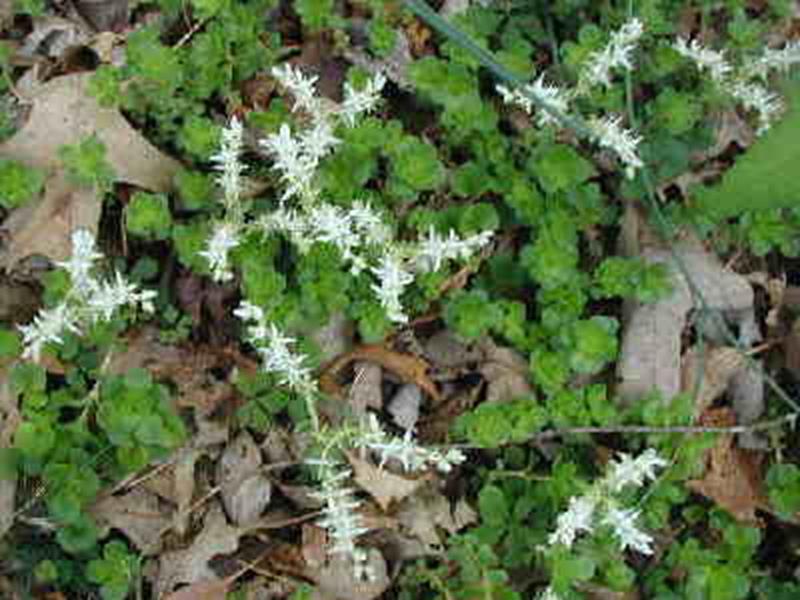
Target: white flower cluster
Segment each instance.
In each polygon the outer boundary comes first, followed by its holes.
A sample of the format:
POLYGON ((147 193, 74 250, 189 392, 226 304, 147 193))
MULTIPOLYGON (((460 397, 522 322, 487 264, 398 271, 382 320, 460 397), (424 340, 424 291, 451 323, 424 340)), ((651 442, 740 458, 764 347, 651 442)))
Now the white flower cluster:
POLYGON ((452 229, 445 238, 431 227, 426 238, 404 248, 389 248, 381 257, 379 264, 370 269, 378 282, 371 287, 385 309, 390 320, 397 323, 404 323, 409 320, 402 307, 401 297, 406 287, 412 283, 416 273, 424 273, 438 270, 447 260, 466 260, 490 242, 494 233, 489 230, 461 239, 452 229))
POLYGON ((640 487, 649 480, 656 479, 655 469, 665 467, 668 463, 651 448, 635 458, 621 453, 618 460, 612 463, 605 477, 594 484, 588 493, 570 499, 568 510, 558 516, 556 530, 549 536, 549 543, 571 547, 578 535, 582 533, 592 533, 597 523, 611 528, 618 540, 622 551, 631 548, 643 554, 652 554, 652 537, 638 528, 636 522, 639 515, 639 510, 621 508, 614 496, 628 486, 640 487))
POLYGON ((248 325, 247 332, 247 341, 254 346, 261 357, 264 370, 276 374, 281 384, 285 385, 302 396, 307 397, 314 394, 318 389, 310 368, 305 364, 306 356, 291 351, 290 345, 294 343, 294 339, 283 335, 275 325, 266 321, 263 310, 259 307, 244 300, 238 308, 234 310, 234 314, 248 325))
MULTIPOLYGON (((543 73, 533 82, 525 85, 520 89, 510 89, 502 85, 495 86, 506 103, 518 105, 531 115, 535 109, 530 96, 536 97, 556 112, 567 115, 570 109, 569 103, 574 98, 590 91, 593 86, 601 85, 607 87, 611 85, 612 70, 620 68, 633 70, 632 53, 644 32, 644 25, 639 19, 633 18, 627 22, 617 31, 613 33, 609 42, 603 49, 590 55, 580 74, 577 87, 573 90, 564 90, 554 85, 546 84, 543 73)), ((621 117, 610 115, 590 119, 590 126, 596 143, 615 152, 625 167, 626 174, 630 179, 643 164, 637 150, 641 138, 621 126, 621 117)), ((558 121, 549 111, 538 110, 536 120, 538 126, 557 125, 558 121)))
POLYGON ((260 143, 275 161, 274 168, 280 172, 285 188, 281 200, 297 197, 306 203, 312 202, 317 194, 312 181, 320 160, 342 141, 334 136, 335 120, 339 119, 349 126, 355 125, 358 116, 374 111, 380 99, 380 94, 386 82, 385 77, 380 73, 368 82, 363 90, 356 90, 349 83, 345 85, 345 97, 343 103, 335 109, 328 107, 316 94, 316 76, 308 76, 288 64, 272 69, 272 74, 293 96, 295 100, 293 111, 304 111, 312 120, 312 127, 295 136, 287 124, 282 125, 278 133, 269 136, 260 143))
MULTIPOLYGON (((261 143, 271 155, 286 187, 277 210, 259 219, 254 226, 266 234, 283 233, 304 253, 315 243, 329 243, 336 246, 352 274, 357 275, 367 269, 378 280, 371 287, 392 322, 408 322, 400 298, 416 274, 439 269, 446 261, 467 259, 490 241, 492 232, 485 232, 461 239, 451 230, 445 238, 431 228, 427 237, 414 244, 397 245, 392 238, 392 233, 379 214, 364 202, 356 201, 347 209, 332 204, 316 201, 318 193, 312 182, 320 161, 341 141, 334 136, 335 118, 350 126, 354 125, 358 115, 371 112, 376 106, 386 79, 379 73, 359 92, 346 83, 344 102, 337 108, 327 107, 316 95, 316 77, 309 77, 288 65, 272 70, 275 76, 295 97, 294 110, 306 111, 313 121, 311 127, 295 135, 287 124, 261 143), (301 202, 298 208, 287 207, 284 201, 297 196, 301 202)), ((238 161, 242 145, 241 124, 235 118, 222 134, 221 149, 213 158, 221 172, 218 182, 225 192, 226 219, 217 223, 200 256, 205 258, 216 281, 227 281, 233 278, 228 255, 237 245, 245 227, 238 201, 242 168, 238 161)))
POLYGON ((800 43, 793 43, 780 50, 766 48, 761 55, 745 64, 738 71, 729 63, 722 51, 717 51, 704 47, 697 39, 689 42, 679 37, 672 46, 678 53, 694 62, 700 71, 708 71, 712 81, 723 91, 729 94, 743 105, 745 109, 755 112, 758 116, 759 124, 756 132, 758 136, 766 132, 783 112, 784 106, 778 95, 770 91, 761 83, 753 82, 754 77, 765 80, 771 70, 784 71, 800 62, 800 43))
POLYGON ((366 203, 357 201, 348 209, 325 203, 321 203, 310 209, 303 211, 283 207, 259 219, 258 226, 267 234, 277 232, 284 234, 296 245, 301 252, 305 252, 315 243, 332 243, 340 252, 343 260, 350 265, 351 273, 357 275, 367 267, 367 259, 358 252, 369 245, 383 246, 391 242, 391 232, 377 213, 366 203))
POLYGON ((610 42, 601 50, 591 54, 583 70, 582 75, 588 85, 601 85, 607 88, 611 85, 611 69, 623 68, 629 71, 634 70, 631 61, 631 54, 636 47, 644 31, 643 23, 635 17, 627 22, 617 31, 613 33, 610 42))
POLYGON ((20 326, 24 344, 23 358, 38 361, 45 343, 61 344, 65 332, 79 333, 82 326, 99 321, 109 321, 118 310, 124 306, 139 307, 148 312, 155 310, 152 302, 156 295, 153 291, 139 291, 136 285, 128 282, 118 271, 110 281, 98 280, 93 273, 96 263, 103 255, 96 251, 94 237, 88 230, 80 229, 72 233, 72 253, 68 260, 56 263, 70 274, 71 287, 65 299, 53 309, 43 309, 34 318, 31 324, 20 326))
POLYGON ((366 430, 357 442, 357 446, 376 452, 379 457, 379 467, 383 468, 388 460, 397 460, 406 472, 417 472, 432 466, 442 473, 449 473, 453 467, 462 463, 467 459, 463 452, 455 448, 450 449, 445 452, 420 446, 414 441, 412 430, 407 430, 403 437, 389 436, 381 427, 375 414, 369 413, 366 430))

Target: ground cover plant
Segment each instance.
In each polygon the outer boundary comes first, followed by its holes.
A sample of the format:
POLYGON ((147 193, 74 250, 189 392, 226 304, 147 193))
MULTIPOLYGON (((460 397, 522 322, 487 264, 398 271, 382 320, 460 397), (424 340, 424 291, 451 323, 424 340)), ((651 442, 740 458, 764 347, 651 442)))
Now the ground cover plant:
POLYGON ((21 0, 0 6, 0 123, 0 595, 11 598, 463 598, 768 600, 797 597, 800 470, 793 428, 798 411, 800 201, 794 170, 800 91, 793 72, 800 59, 797 6, 787 0, 649 0, 638 2, 479 0, 213 0, 57 3, 21 0))

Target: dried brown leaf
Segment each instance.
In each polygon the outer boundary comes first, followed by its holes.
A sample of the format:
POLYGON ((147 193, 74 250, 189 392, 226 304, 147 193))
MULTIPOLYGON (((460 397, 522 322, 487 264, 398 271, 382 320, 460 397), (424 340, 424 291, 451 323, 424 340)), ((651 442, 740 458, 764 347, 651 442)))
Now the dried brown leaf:
MULTIPOLYGON (((0 448, 7 448, 12 445, 14 435, 21 421, 15 397, 11 392, 10 384, 8 380, 8 372, 6 368, 0 367, 0 448)), ((0 478, 0 540, 8 532, 14 521, 17 484, 17 478, 11 479, 0 478)))
POLYGON ((439 393, 434 383, 427 374, 429 367, 428 362, 416 356, 397 352, 380 345, 363 345, 339 357, 326 367, 320 378, 320 388, 327 393, 341 397, 342 395, 339 385, 336 381, 336 377, 342 370, 353 362, 366 360, 377 363, 385 369, 397 375, 404 381, 416 383, 435 400, 439 401, 439 393))
MULTIPOLYGON (((758 451, 741 449, 737 446, 733 435, 721 434, 715 445, 706 452, 706 471, 702 478, 687 482, 687 486, 692 490, 710 499, 740 522, 757 525, 756 509, 769 510, 769 503, 764 491, 762 468, 764 454, 758 451)), ((699 423, 705 426, 732 426, 737 423, 732 409, 725 408, 706 411, 699 423)))
MULTIPOLYGON (((102 201, 96 190, 77 186, 68 180, 64 173, 55 173, 46 180, 42 198, 35 202, 29 203, 13 211, 3 224, 3 229, 9 240, 0 255, 0 267, 11 271, 17 263, 26 257, 33 255, 41 255, 53 261, 63 261, 68 259, 71 254, 71 235, 73 230, 83 228, 96 233, 102 206, 102 201)), ((4 155, 0 148, 0 156, 4 155)))
POLYGON ((695 415, 700 416, 728 387, 732 378, 746 366, 746 358, 738 349, 731 347, 724 346, 703 349, 695 348, 690 349, 684 356, 683 362, 681 391, 688 393, 695 393, 695 415))
POLYGON ((255 522, 270 502, 272 486, 267 476, 259 471, 262 464, 261 452, 252 437, 247 431, 242 431, 224 450, 217 465, 216 480, 221 489, 222 500, 228 514, 234 524, 239 525, 255 522))
POLYGON ((448 498, 431 486, 425 486, 416 493, 405 500, 397 509, 397 518, 403 532, 420 541, 422 545, 422 550, 425 554, 434 555, 439 554, 444 547, 446 539, 442 537, 440 531, 453 535, 468 525, 474 524, 477 520, 477 514, 465 500, 461 499, 453 506, 448 498))
POLYGON ((157 597, 162 597, 171 592, 178 585, 218 579, 216 574, 209 565, 210 559, 221 554, 230 554, 237 550, 243 531, 228 524, 223 509, 215 503, 206 515, 202 530, 188 547, 182 550, 164 553, 160 556, 158 577, 155 583, 157 597))
POLYGON ((161 549, 161 535, 171 520, 171 516, 154 493, 138 485, 125 494, 105 497, 91 507, 90 512, 101 528, 112 528, 117 530, 128 538, 135 547, 145 556, 156 555, 161 549))
POLYGON ((355 482, 363 489, 374 498, 382 510, 386 511, 391 505, 404 499, 416 492, 426 481, 425 479, 410 479, 392 473, 383 468, 374 465, 367 460, 363 460, 353 453, 348 453, 347 457, 353 469, 355 482))

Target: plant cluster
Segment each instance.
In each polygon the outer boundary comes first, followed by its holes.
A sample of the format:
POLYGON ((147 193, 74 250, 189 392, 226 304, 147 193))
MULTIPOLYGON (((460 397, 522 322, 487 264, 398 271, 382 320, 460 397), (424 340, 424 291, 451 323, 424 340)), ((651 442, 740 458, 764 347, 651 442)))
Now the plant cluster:
MULTIPOLYGON (((104 598, 125 598, 141 570, 137 556, 117 538, 103 542, 85 509, 110 484, 175 451, 188 435, 172 405, 170 389, 144 369, 115 372, 112 359, 137 312, 158 313, 164 340, 195 336, 192 320, 176 311, 168 292, 144 288, 170 276, 152 256, 172 251, 182 272, 228 292, 226 310, 240 329, 239 341, 258 358, 259 374, 234 380, 247 404, 237 413, 238 425, 262 433, 280 419, 311 438, 304 466, 312 477, 330 554, 345 556, 357 582, 370 580, 368 526, 348 458, 353 452, 399 474, 460 471, 479 510, 479 525, 453 538, 438 560, 422 560, 406 569, 399 597, 578 599, 594 585, 622 594, 637 587, 650 598, 792 598, 799 590, 762 569, 760 530, 736 522, 721 510, 706 511, 685 488, 714 442, 712 436, 646 435, 608 438, 617 459, 600 461, 587 433, 564 438, 558 448, 534 448, 528 441, 546 428, 691 425, 694 412, 691 397, 648 398, 627 409, 615 401, 610 370, 620 351, 622 302, 655 303, 672 292, 671 268, 615 253, 624 205, 669 184, 715 144, 713 114, 738 108, 762 137, 719 187, 757 186, 772 173, 769 159, 793 139, 795 90, 783 97, 772 84, 800 61, 800 43, 763 47, 768 26, 787 16, 788 1, 765 2, 757 19, 746 1, 693 2, 705 40, 678 35, 677 24, 686 2, 650 0, 626 8, 586 0, 473 2, 452 18, 448 35, 406 67, 414 96, 402 93, 381 70, 348 69, 336 100, 322 95, 320 76, 285 60, 282 35, 264 24, 273 0, 157 0, 160 18, 127 35, 125 65, 102 65, 93 76, 92 92, 104 105, 120 107, 150 138, 184 160, 172 195, 136 191, 124 202, 124 222, 134 247, 144 255, 129 271, 110 269, 88 230, 72 232, 72 254, 45 279, 45 305, 30 323, 0 332, 0 357, 23 418, 1 466, 42 482, 46 521, 55 531, 60 554, 36 556, 40 581, 71 581, 63 552, 81 562, 81 584, 95 586, 104 598), (329 422, 320 414, 319 355, 311 334, 340 315, 354 322, 362 342, 378 342, 427 312, 467 343, 491 337, 522 357, 533 392, 500 403, 483 402, 455 418, 450 434, 479 452, 482 460, 468 465, 464 448, 423 446, 412 429, 392 436, 375 414, 329 422), (243 93, 269 80, 272 100, 260 104, 243 93), (188 5, 193 26, 180 25, 188 5), (251 177, 265 183, 254 193, 251 177)), ((667 225, 694 225, 721 246, 744 248, 754 256, 796 256, 799 208, 764 202, 771 210, 748 211, 735 201, 715 214, 707 208, 725 198, 703 191, 697 203, 657 209, 667 225)), ((350 15, 330 0, 296 0, 291 8, 304 38, 329 40, 337 53, 363 39, 369 64, 392 58, 412 16, 398 1, 364 0, 346 3, 350 15)), ((95 187, 112 204, 113 177, 99 139, 91 137, 60 152, 63 168, 76 183, 95 187)), ((45 174, 4 158, 0 163, 0 206, 6 212, 38 196, 45 174)), ((800 508, 800 471, 791 462, 770 467, 765 489, 783 518, 800 508)), ((775 176, 783 192, 797 188, 788 171, 775 176)), ((2 46, 3 86, 14 74, 2 46)), ((34 15, 43 8, 28 0, 15 10, 34 15)))

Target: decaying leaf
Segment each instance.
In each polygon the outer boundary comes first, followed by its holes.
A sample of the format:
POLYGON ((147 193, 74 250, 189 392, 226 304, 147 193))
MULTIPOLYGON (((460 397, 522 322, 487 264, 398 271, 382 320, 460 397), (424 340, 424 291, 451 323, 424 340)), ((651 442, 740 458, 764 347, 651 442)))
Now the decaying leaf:
POLYGON ((160 552, 162 544, 162 534, 171 521, 171 516, 155 494, 141 486, 136 486, 125 494, 109 496, 101 500, 91 507, 90 511, 101 530, 112 528, 126 536, 131 542, 143 555, 148 556, 154 555, 160 552))
MULTIPOLYGON (((708 308, 716 317, 720 316, 744 328, 755 323, 753 290, 745 278, 726 269, 695 240, 688 239, 675 244, 673 253, 652 243, 641 248, 639 255, 649 264, 665 264, 670 268, 673 290, 669 296, 651 304, 638 303, 628 307, 617 371, 620 381, 616 394, 623 403, 629 404, 657 390, 666 402, 679 393, 681 384, 681 337, 691 309, 708 308), (673 254, 684 265, 685 273, 673 265, 673 254), (693 288, 705 299, 705 306, 700 305, 692 292, 693 288)), ((711 339, 719 338, 719 329, 715 328, 713 319, 704 319, 699 325, 702 334, 711 339)), ((638 245, 634 239, 626 243, 628 253, 638 245)), ((646 227, 641 222, 634 236, 646 227)))
POLYGON ((367 460, 362 460, 354 453, 348 453, 347 457, 353 469, 355 482, 364 490, 373 497, 384 512, 392 505, 410 496, 427 481, 423 478, 411 479, 392 473, 373 464, 367 460))
POLYGON ((261 453, 251 435, 245 430, 240 433, 224 450, 217 465, 216 480, 221 489, 221 494, 226 511, 234 524, 239 525, 255 522, 270 502, 272 487, 270 480, 260 470, 262 463, 261 453))
POLYGON ((92 190, 79 190, 62 175, 54 174, 60 167, 59 150, 65 144, 76 144, 95 134, 106 146, 106 158, 113 169, 116 180, 154 191, 166 191, 171 187, 173 177, 180 167, 178 162, 162 153, 143 138, 117 110, 103 107, 87 92, 92 73, 77 73, 56 78, 41 86, 32 100, 33 107, 27 121, 14 136, 0 145, 0 157, 13 159, 48 172, 43 200, 5 222, 5 227, 10 233, 10 241, 0 259, 0 266, 8 269, 19 260, 33 253, 42 254, 53 260, 65 260, 68 256, 70 227, 86 227, 95 232, 100 211, 100 200, 92 190), (47 235, 41 235, 43 224, 47 224, 47 235))
POLYGON ((363 345, 339 357, 326 367, 320 378, 320 388, 327 393, 341 397, 342 393, 336 379, 337 375, 346 367, 356 361, 370 361, 378 364, 385 369, 395 374, 405 381, 416 383, 435 400, 439 401, 439 393, 434 383, 427 374, 429 366, 427 362, 419 357, 394 351, 380 345, 363 345))
POLYGON ((431 486, 424 486, 416 493, 406 499, 397 509, 397 518, 404 533, 409 536, 417 539, 420 543, 420 555, 438 555, 445 546, 445 539, 441 538, 440 530, 451 535, 456 533, 465 527, 477 521, 477 514, 465 500, 461 499, 453 507, 449 500, 440 492, 431 486))
POLYGON ((695 415, 698 416, 711 406, 715 399, 722 395, 728 387, 734 375, 746 367, 746 358, 735 348, 724 346, 707 348, 704 351, 698 348, 692 348, 683 356, 682 383, 681 388, 683 392, 693 393, 695 398, 695 415))
POLYGON ((182 550, 164 553, 160 556, 158 577, 155 583, 156 597, 162 597, 171 592, 178 585, 218 579, 218 575, 209 567, 209 562, 214 556, 232 553, 237 550, 240 537, 243 531, 228 524, 223 510, 218 504, 214 504, 205 517, 203 529, 188 547, 182 550))
POLYGON ((413 431, 419 418, 422 401, 422 393, 420 387, 410 382, 402 385, 387 404, 387 410, 392 417, 394 424, 406 431, 413 431))
POLYGON ((370 571, 372 576, 369 580, 356 580, 352 562, 348 556, 341 554, 330 556, 327 562, 318 570, 312 573, 307 573, 317 584, 312 596, 316 600, 372 600, 378 598, 388 589, 391 582, 388 573, 386 561, 380 551, 374 548, 368 548, 368 554, 367 567, 370 571))
POLYGON ((486 401, 491 402, 502 402, 530 396, 533 390, 530 385, 528 374, 530 370, 528 362, 518 353, 513 349, 496 345, 491 339, 487 338, 481 345, 484 357, 479 366, 479 371, 487 381, 486 401))
MULTIPOLYGON (((72 253, 71 234, 74 229, 84 228, 96 233, 101 213, 102 201, 96 190, 77 186, 68 180, 64 172, 51 174, 46 180, 43 194, 40 200, 25 205, 13 211, 4 222, 2 227, 8 240, 0 255, 0 269, 12 270, 17 263, 26 257, 34 255, 41 255, 53 261, 66 261, 72 253)), ((4 156, 1 147, 0 156, 4 156)))
MULTIPOLYGON (((709 498, 740 522, 751 524, 757 524, 756 509, 769 510, 769 504, 763 486, 762 466, 764 454, 758 451, 742 449, 736 445, 734 436, 729 434, 720 434, 716 444, 706 452, 706 471, 703 478, 687 482, 688 488, 709 498)), ((736 424, 736 418, 730 408, 706 411, 700 420, 700 424, 706 426, 732 426, 736 424)))

